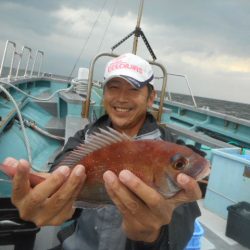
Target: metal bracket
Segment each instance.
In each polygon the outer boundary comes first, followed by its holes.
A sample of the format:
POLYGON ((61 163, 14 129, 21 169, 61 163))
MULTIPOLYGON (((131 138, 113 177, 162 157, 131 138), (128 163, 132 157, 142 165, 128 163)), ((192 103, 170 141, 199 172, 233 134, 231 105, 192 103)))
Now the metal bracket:
POLYGON ((250 166, 245 166, 243 176, 249 178, 250 178, 250 166))

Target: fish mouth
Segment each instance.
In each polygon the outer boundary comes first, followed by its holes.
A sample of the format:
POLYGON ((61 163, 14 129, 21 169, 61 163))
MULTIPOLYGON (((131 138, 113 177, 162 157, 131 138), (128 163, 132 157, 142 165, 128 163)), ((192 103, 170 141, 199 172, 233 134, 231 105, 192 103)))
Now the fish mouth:
POLYGON ((205 160, 206 162, 201 163, 198 161, 197 161, 194 163, 193 164, 190 160, 188 170, 184 172, 184 173, 189 175, 196 179, 196 180, 200 180, 204 178, 209 175, 210 171, 210 165, 209 161, 205 160))
POLYGON ((205 168, 200 170, 200 171, 197 172, 195 176, 196 180, 200 180, 204 178, 210 174, 210 166, 209 166, 205 167, 205 168))

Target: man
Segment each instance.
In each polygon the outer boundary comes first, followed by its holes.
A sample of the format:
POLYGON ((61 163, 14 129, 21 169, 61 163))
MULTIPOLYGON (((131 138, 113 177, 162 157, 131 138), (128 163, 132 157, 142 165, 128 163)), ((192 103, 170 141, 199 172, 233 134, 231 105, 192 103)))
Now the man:
MULTIPOLYGON (((147 61, 135 55, 127 53, 109 62, 106 67, 105 74, 103 103, 107 114, 99 118, 96 122, 77 132, 75 136, 70 138, 63 150, 56 159, 52 167, 53 172, 49 174, 44 182, 33 188, 30 187, 28 179, 29 164, 23 160, 17 161, 11 158, 7 159, 5 164, 17 167, 17 173, 14 178, 12 201, 18 207, 21 217, 25 220, 33 221, 37 226, 48 225, 58 225, 71 218, 75 211, 73 205, 79 191, 84 185, 85 175, 84 166, 78 165, 70 172, 67 166, 58 167, 55 171, 55 166, 73 149, 91 134, 101 128, 109 126, 136 139, 174 140, 169 131, 158 126, 153 116, 146 111, 152 106, 155 96, 155 92, 153 88, 153 70, 147 61)), ((82 210, 72 233, 63 238, 62 249, 70 250, 77 249, 91 250, 97 249, 101 250, 146 249, 161 249, 182 250, 187 244, 193 232, 195 218, 201 214, 195 201, 201 197, 201 192, 195 180, 183 174, 179 174, 177 178, 178 184, 184 189, 172 198, 166 199, 156 191, 144 183, 137 177, 126 169, 117 176, 110 171, 106 171, 103 176, 106 189, 115 206, 109 205, 98 208, 82 210)))

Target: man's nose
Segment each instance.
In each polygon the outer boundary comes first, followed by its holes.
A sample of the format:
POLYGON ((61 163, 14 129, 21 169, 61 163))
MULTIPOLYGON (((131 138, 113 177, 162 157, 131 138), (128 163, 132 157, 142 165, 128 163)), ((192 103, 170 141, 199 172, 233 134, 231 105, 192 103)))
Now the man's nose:
POLYGON ((120 90, 118 94, 117 99, 120 101, 127 101, 129 97, 128 91, 124 90, 120 90))

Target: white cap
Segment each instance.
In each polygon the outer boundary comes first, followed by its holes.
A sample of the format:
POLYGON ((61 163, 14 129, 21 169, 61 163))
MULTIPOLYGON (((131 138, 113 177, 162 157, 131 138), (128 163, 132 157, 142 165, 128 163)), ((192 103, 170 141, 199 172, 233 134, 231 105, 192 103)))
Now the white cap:
POLYGON ((107 63, 104 75, 104 85, 109 81, 114 78, 121 78, 127 81, 136 88, 141 88, 147 84, 149 83, 153 86, 154 86, 153 79, 154 79, 153 70, 151 66, 147 61, 140 57, 136 55, 129 53, 127 53, 113 59, 107 63))

